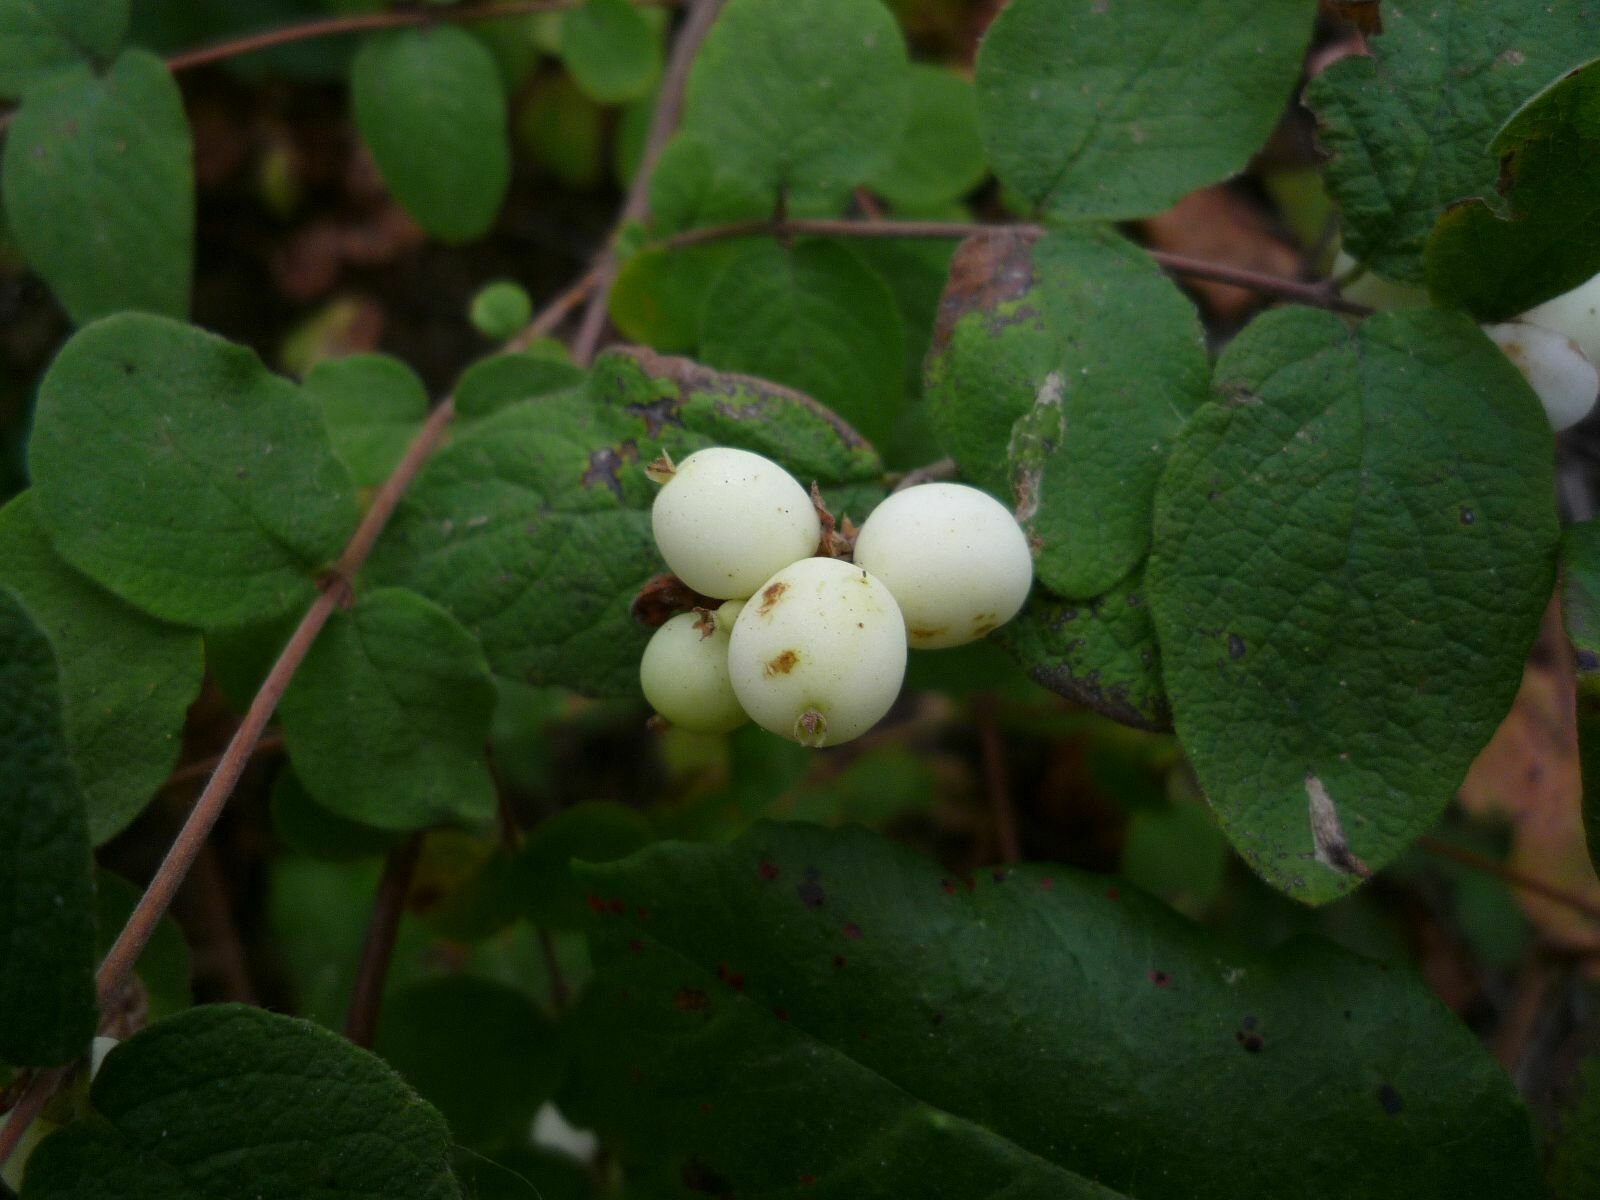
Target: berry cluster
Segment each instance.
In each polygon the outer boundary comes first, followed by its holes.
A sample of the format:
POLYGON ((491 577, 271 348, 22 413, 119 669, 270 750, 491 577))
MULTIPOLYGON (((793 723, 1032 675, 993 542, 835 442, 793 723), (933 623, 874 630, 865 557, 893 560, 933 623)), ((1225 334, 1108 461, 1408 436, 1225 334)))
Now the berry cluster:
POLYGON ((701 596, 723 601, 669 618, 650 640, 641 663, 641 684, 648 702, 669 723, 698 732, 725 732, 750 719, 772 732, 812 747, 837 745, 864 733, 887 713, 901 688, 908 650, 957 646, 982 637, 1020 611, 1032 582, 1032 562, 1027 540, 1011 514, 988 494, 959 484, 928 483, 898 491, 875 509, 851 542, 825 527, 811 496, 784 468, 756 454, 731 448, 710 448, 651 470, 664 483, 652 508, 653 533, 664 560, 680 581, 701 596))

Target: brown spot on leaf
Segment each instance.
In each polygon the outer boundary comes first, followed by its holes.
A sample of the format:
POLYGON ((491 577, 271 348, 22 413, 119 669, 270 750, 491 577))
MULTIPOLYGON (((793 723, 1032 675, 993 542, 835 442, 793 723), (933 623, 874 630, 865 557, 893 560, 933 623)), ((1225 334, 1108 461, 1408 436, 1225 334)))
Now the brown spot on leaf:
POLYGON ((799 661, 799 654, 794 649, 786 649, 763 665, 763 675, 768 678, 790 673, 799 661))
POLYGON ((767 883, 774 880, 780 875, 780 869, 774 864, 764 858, 758 862, 757 871, 759 878, 767 883))
POLYGON ((584 487, 605 486, 620 500, 623 495, 623 487, 618 473, 625 463, 638 460, 637 446, 630 438, 618 447, 603 446, 591 452, 588 458, 588 465, 580 479, 584 487))
POLYGON ((674 997, 674 1004, 680 1011, 687 1012, 703 1011, 710 1006, 710 999, 707 993, 701 989, 685 987, 679 990, 674 997))
POLYGON ((972 312, 991 313, 1002 304, 1026 295, 1033 285, 1032 237, 1017 231, 978 232, 964 240, 954 253, 933 331, 930 354, 939 355, 944 352, 956 326, 962 317, 972 312))
POLYGON ((732 1200, 733 1194, 733 1187, 730 1181, 700 1159, 691 1159, 681 1168, 680 1179, 688 1191, 721 1197, 732 1200))

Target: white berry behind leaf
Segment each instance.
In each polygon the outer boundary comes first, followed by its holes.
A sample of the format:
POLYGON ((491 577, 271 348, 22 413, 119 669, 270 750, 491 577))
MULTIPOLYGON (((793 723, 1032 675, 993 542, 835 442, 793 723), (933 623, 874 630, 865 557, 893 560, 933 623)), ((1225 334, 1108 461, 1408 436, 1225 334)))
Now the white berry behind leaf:
POLYGON ((1485 331, 1501 348, 1522 373, 1543 404, 1552 429, 1558 433, 1574 425, 1589 413, 1600 393, 1600 372, 1569 336, 1521 321, 1484 327, 1485 331))
POLYGON ((814 557, 801 560, 774 574, 746 604, 734 627, 729 653, 729 673, 740 704, 758 725, 779 735, 809 746, 833 746, 862 735, 881 719, 893 704, 903 681, 907 654, 903 619, 888 588, 860 567, 835 559, 814 557))
POLYGON ((757 454, 732 448, 708 448, 691 454, 676 466, 652 506, 652 527, 657 545, 668 566, 686 585, 703 595, 722 599, 747 598, 773 574, 793 562, 816 553, 822 529, 808 492, 781 466, 757 454))
POLYGON ((953 647, 979 639, 1017 614, 1026 599, 1032 582, 1032 558, 1025 535, 1010 512, 987 493, 957 483, 931 483, 911 487, 891 495, 872 512, 856 537, 854 561, 882 581, 896 599, 905 620, 909 645, 920 650, 953 647))
POLYGON ((1534 307, 1521 315, 1518 320, 1560 333, 1571 339, 1592 363, 1600 364, 1600 274, 1576 288, 1534 307))

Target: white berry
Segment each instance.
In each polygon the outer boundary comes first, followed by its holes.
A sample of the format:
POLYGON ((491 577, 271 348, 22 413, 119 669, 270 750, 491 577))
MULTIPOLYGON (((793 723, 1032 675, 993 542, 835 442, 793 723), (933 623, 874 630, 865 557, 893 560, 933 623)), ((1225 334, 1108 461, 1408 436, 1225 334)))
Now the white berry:
POLYGON ((957 483, 931 483, 911 487, 891 495, 872 512, 855 539, 854 561, 883 582, 900 606, 911 647, 925 649, 952 647, 976 640, 1012 618, 1024 604, 1032 582, 1032 559, 1026 537, 1009 510, 986 493, 957 483))
POLYGON ((1572 340, 1591 362, 1600 364, 1600 274, 1572 290, 1540 304, 1521 315, 1518 320, 1563 334, 1572 340))
POLYGON ((1558 433, 1574 425, 1588 414, 1600 393, 1600 373, 1569 336, 1545 328, 1520 321, 1484 327, 1486 332, 1495 341, 1522 373, 1543 404, 1552 429, 1558 433))
POLYGON ((779 569, 816 552, 821 535, 820 521, 807 491, 779 465, 754 453, 730 448, 710 448, 693 453, 677 465, 656 498, 652 510, 653 532, 660 552, 674 574, 697 593, 718 598, 747 598, 779 569))
POLYGON ((752 720, 767 730, 809 746, 833 746, 850 740, 869 730, 891 708, 902 684, 907 654, 903 618, 889 590, 862 568, 834 558, 806 558, 779 571, 749 600, 735 625, 729 652, 729 668, 735 695, 752 720))
POLYGON ((730 682, 728 659, 731 633, 744 602, 728 600, 713 613, 699 611, 673 616, 658 629, 647 645, 640 664, 640 680, 645 697, 658 714, 674 726, 694 732, 719 733, 735 729, 747 719, 730 682))

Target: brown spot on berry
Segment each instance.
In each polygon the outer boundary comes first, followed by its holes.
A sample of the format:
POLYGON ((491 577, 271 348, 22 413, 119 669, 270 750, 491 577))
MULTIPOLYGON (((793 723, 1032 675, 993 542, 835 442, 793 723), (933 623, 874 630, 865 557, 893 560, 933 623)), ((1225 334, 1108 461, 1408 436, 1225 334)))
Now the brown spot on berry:
POLYGON ((770 613, 788 589, 789 585, 784 582, 780 581, 769 584, 761 593, 761 600, 758 610, 758 614, 765 615, 770 613))
POLYGON ((981 637, 985 636, 997 628, 997 623, 992 621, 975 623, 973 627, 973 633, 975 637, 981 637))
POLYGON ((912 641, 928 641, 941 636, 947 632, 947 625, 938 627, 912 627, 907 631, 912 641))
POLYGON ((799 654, 794 649, 786 649, 763 665, 763 676, 771 678, 777 675, 790 673, 799 661, 799 654))

